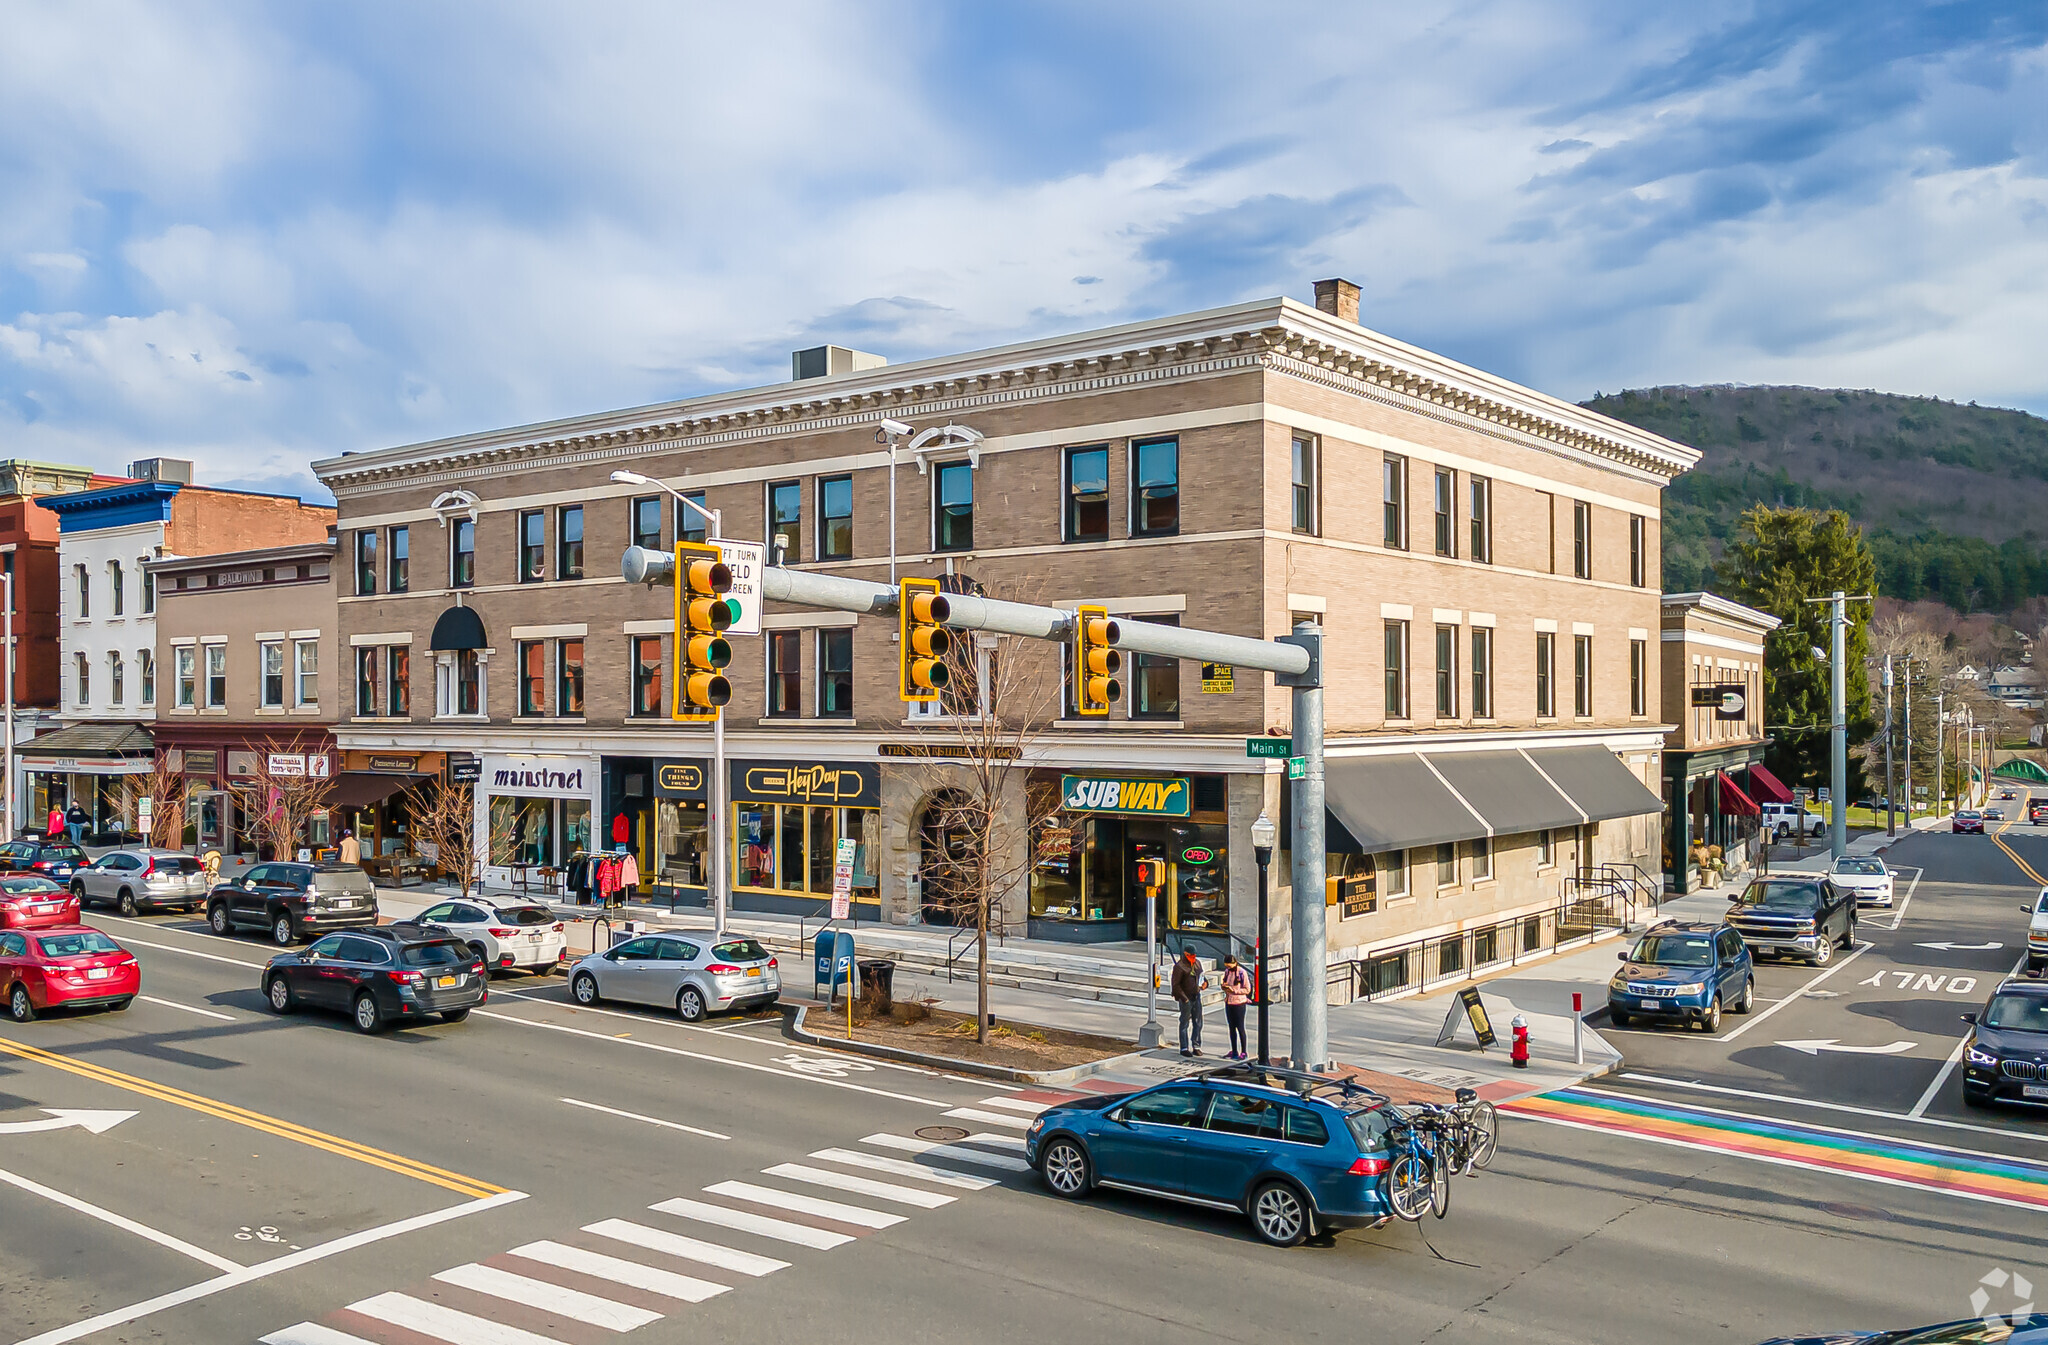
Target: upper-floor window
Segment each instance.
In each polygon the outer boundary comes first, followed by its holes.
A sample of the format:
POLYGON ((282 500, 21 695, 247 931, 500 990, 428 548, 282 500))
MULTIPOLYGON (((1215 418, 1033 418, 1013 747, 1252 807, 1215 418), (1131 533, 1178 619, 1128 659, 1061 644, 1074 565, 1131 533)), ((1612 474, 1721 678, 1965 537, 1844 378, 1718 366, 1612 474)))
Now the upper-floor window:
POLYGON ((1593 713, 1593 641, 1590 635, 1574 635, 1574 702, 1575 714, 1579 717, 1590 717, 1593 713))
POLYGON ((771 717, 799 717, 801 713, 801 632, 796 630, 777 630, 768 632, 767 659, 767 714, 771 717))
POLYGON ((122 564, 117 560, 110 560, 108 564, 110 595, 110 616, 120 616, 124 615, 125 591, 125 580, 122 564))
POLYGON ((148 558, 138 558, 137 566, 141 579, 141 612, 146 615, 154 613, 156 605, 156 587, 154 575, 148 568, 148 558))
POLYGON ((1639 717, 1647 715, 1648 645, 1647 640, 1635 639, 1630 644, 1631 715, 1639 717))
POLYGON ((455 699, 454 713, 461 715, 479 715, 484 713, 482 662, 476 650, 464 649, 455 652, 454 667, 455 699))
POLYGON ((467 518, 456 518, 450 526, 451 538, 450 582, 452 587, 463 588, 473 586, 475 579, 475 521, 467 518))
POLYGON ((1178 442, 1174 437, 1133 442, 1133 535, 1165 535, 1177 532, 1179 527, 1178 442))
POLYGON ((1468 478, 1469 522, 1470 540, 1469 557, 1476 562, 1489 563, 1493 560, 1491 545, 1491 481, 1487 478, 1472 475, 1468 478))
POLYGON ((389 576, 389 591, 395 595, 409 592, 409 525, 392 527, 390 537, 389 576))
POLYGON ((668 708, 663 704, 663 670, 664 662, 660 637, 634 637, 631 643, 633 678, 633 698, 630 711, 634 717, 653 717, 665 714, 668 708))
POLYGON ((259 641, 259 664, 260 668, 259 701, 261 708, 270 709, 283 708, 286 686, 285 649, 282 641, 259 641))
POLYGON ((680 540, 701 543, 706 542, 708 535, 706 518, 698 511, 706 507, 706 495, 704 491, 685 492, 683 497, 695 505, 695 510, 680 502, 676 504, 677 524, 677 534, 680 540))
POLYGON ((409 715, 409 646, 374 647, 357 648, 357 715, 365 717, 388 716, 401 719, 409 715))
POLYGON ((653 550, 663 550, 662 503, 660 496, 643 496, 632 499, 630 522, 631 544, 653 550))
POLYGON ((197 683, 196 664, 197 653, 194 646, 182 645, 174 649, 174 666, 175 684, 174 695, 176 708, 187 709, 195 708, 197 683))
POLYGON ((1296 435, 1292 439, 1291 462, 1291 499, 1292 529, 1296 532, 1314 535, 1319 533, 1319 502, 1316 442, 1312 437, 1296 435))
POLYGON ((1389 719, 1408 719, 1408 622, 1389 619, 1383 625, 1384 676, 1385 686, 1385 716, 1389 719))
POLYGON ((853 502, 852 477, 843 475, 821 479, 818 484, 820 512, 818 544, 818 558, 827 560, 850 559, 853 554, 853 502))
POLYGON ((109 703, 114 706, 122 706, 124 699, 124 661, 119 651, 110 651, 108 655, 109 673, 109 703))
POLYGON ((1475 719, 1493 718, 1493 629, 1476 627, 1471 631, 1471 713, 1475 719))
POLYGON ((1442 556, 1456 555, 1455 522, 1455 473, 1451 469, 1437 468, 1434 473, 1433 489, 1434 541, 1435 554, 1442 556))
POLYGON ((564 716, 578 716, 584 714, 584 664, 583 641, 579 639, 564 639, 557 643, 557 714, 564 716))
POLYGON ((546 530, 544 511, 522 511, 518 516, 519 541, 518 578, 521 583, 539 581, 545 577, 546 530))
POLYGON ((853 714, 853 630, 849 628, 825 628, 818 631, 818 716, 825 718, 851 718, 853 714))
POLYGON ((934 550, 970 550, 974 544, 974 469, 969 461, 938 464, 933 468, 934 550))
POLYGON ((1536 714, 1539 718, 1555 717, 1554 663, 1555 659, 1555 634, 1550 632, 1537 632, 1536 637, 1536 684, 1535 688, 1536 714))
POLYGON ((1436 717, 1440 719, 1455 718, 1457 714, 1456 697, 1457 683, 1457 626, 1439 624, 1435 629, 1435 667, 1436 717))
POLYGON ((1646 585, 1647 570, 1646 531, 1646 519, 1639 515, 1631 515, 1629 519, 1630 579, 1631 586, 1642 587, 1646 585))
POLYGON ((546 642, 537 640, 519 642, 517 648, 518 670, 518 689, 516 713, 521 716, 543 716, 546 712, 547 669, 546 664, 546 642))
POLYGON ((379 535, 374 529, 356 531, 354 542, 355 548, 356 594, 361 595, 374 595, 378 590, 378 551, 379 535))
POLYGON ((90 705, 90 664, 87 654, 81 651, 74 654, 76 690, 76 703, 82 708, 90 705))
POLYGON ((1591 548, 1592 544, 1592 505, 1585 501, 1573 501, 1573 546, 1574 576, 1581 578, 1590 578, 1592 570, 1591 548))
POLYGON ((1109 537, 1109 488, 1108 477, 1109 449, 1105 446, 1069 449, 1066 456, 1065 511, 1065 538, 1070 541, 1104 541, 1109 537))
POLYGON ((91 601, 90 580, 88 567, 83 563, 77 563, 75 567, 75 576, 77 607, 76 615, 80 618, 89 618, 91 614, 91 601))
POLYGON ((140 703, 144 705, 153 705, 155 701, 155 679, 153 651, 145 648, 137 651, 140 703))
POLYGON ((214 709, 225 708, 227 701, 227 647, 223 644, 204 645, 206 681, 206 708, 214 709))
MULTIPOLYGON (((1137 652, 1131 660, 1132 703, 1131 716, 1142 719, 1177 719, 1180 715, 1179 692, 1180 661, 1176 658, 1137 652)), ((1156 616, 1144 618, 1148 622, 1161 625, 1179 625, 1179 616, 1156 616)))
POLYGON ((575 580, 584 578, 584 515, 582 505, 561 506, 557 514, 557 542, 556 579, 575 580))
POLYGON ((769 522, 767 542, 772 560, 779 545, 781 549, 781 562, 794 564, 802 561, 802 508, 803 490, 801 480, 771 482, 768 487, 769 522))
POLYGON ((1390 548, 1405 549, 1407 545, 1406 492, 1407 463, 1406 459, 1388 454, 1383 461, 1383 544, 1390 548))
POLYGON ((294 643, 295 680, 294 693, 294 705, 298 707, 315 707, 319 702, 318 689, 319 640, 315 639, 301 639, 294 643))

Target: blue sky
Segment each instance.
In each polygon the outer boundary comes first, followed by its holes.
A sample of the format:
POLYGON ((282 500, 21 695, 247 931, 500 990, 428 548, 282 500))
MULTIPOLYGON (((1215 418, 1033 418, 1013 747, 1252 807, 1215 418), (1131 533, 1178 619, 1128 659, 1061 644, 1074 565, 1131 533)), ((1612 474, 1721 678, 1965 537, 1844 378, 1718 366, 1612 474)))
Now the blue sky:
POLYGON ((1367 325, 1571 399, 1632 385, 1734 381, 1868 387, 2048 411, 2048 7, 2037 3, 1642 5, 1639 0, 1444 4, 463 4, 236 5, 10 3, 0 58, 0 453, 116 467, 151 453, 195 457, 203 480, 292 485, 318 456, 786 378, 789 349, 832 339, 898 360, 1282 293, 1305 299, 1318 276, 1359 280, 1367 325))

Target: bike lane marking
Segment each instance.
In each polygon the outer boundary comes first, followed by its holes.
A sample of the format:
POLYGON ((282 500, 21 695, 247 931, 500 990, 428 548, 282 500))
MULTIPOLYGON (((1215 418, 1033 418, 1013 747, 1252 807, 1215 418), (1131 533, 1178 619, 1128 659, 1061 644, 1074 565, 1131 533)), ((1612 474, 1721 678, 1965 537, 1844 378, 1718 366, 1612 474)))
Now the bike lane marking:
POLYGON ((1865 1117, 2023 1140, 2033 1143, 2048 1143, 2048 1132, 2027 1131, 1841 1103, 1738 1088, 1636 1071, 1624 1071, 1616 1078, 1672 1088, 1865 1117))

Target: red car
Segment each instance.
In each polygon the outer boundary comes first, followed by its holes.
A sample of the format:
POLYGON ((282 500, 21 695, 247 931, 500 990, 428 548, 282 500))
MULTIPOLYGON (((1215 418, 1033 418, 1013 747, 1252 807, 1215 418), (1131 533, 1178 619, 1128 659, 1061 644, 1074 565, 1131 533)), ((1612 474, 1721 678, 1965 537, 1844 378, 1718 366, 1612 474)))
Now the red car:
POLYGON ((35 930, 0 932, 0 985, 4 990, 9 1016, 17 1023, 31 1022, 39 1011, 57 1007, 109 1007, 118 1011, 126 1008, 140 989, 140 969, 136 958, 101 931, 78 925, 35 930))
POLYGON ((80 908, 78 898, 60 884, 39 876, 20 874, 0 875, 0 929, 23 929, 78 925, 80 908))
POLYGON ((1952 833, 1984 834, 1984 818, 1977 811, 1963 810, 1954 814, 1952 822, 1952 833))

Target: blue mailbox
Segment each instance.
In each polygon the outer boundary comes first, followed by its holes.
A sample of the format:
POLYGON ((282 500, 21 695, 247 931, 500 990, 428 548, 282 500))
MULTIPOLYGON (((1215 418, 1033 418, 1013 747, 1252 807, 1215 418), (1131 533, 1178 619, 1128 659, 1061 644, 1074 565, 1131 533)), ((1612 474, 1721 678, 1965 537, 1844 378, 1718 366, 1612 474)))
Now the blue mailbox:
POLYGON ((829 998, 835 998, 840 983, 845 983, 852 994, 855 957, 854 941, 850 932, 821 930, 816 938, 815 945, 813 996, 825 989, 829 998))

